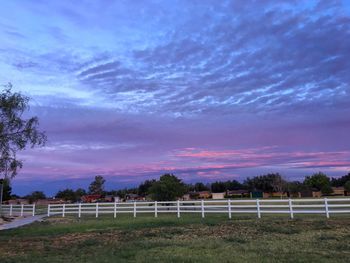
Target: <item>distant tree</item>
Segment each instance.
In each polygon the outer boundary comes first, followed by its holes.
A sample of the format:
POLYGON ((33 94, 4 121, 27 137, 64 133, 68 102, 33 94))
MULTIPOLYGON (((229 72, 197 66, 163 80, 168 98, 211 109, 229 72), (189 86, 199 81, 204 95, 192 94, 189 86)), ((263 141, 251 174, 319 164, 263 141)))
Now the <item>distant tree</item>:
POLYGON ((334 192, 333 191, 333 190, 330 184, 322 186, 320 190, 323 195, 328 195, 334 192))
POLYGON ((182 196, 186 193, 187 189, 186 185, 179 179, 174 175, 172 174, 165 174, 161 176, 159 180, 158 180, 150 187, 149 192, 153 200, 162 201, 171 201, 182 196))
POLYGON ((13 194, 11 195, 11 199, 17 199, 21 198, 19 195, 13 194))
POLYGON ((227 190, 237 190, 244 189, 245 187, 244 185, 236 180, 232 180, 230 181, 225 182, 226 186, 227 184, 227 190))
POLYGON ((138 188, 138 194, 141 196, 146 196, 148 194, 150 187, 157 181, 153 179, 151 180, 147 180, 140 184, 138 188))
POLYGON ((345 191, 348 191, 346 192, 350 194, 350 180, 348 181, 344 184, 344 187, 345 191))
POLYGON ((286 182, 283 178, 279 173, 271 173, 265 175, 253 177, 254 178, 247 178, 244 183, 249 190, 254 191, 274 192, 275 191, 281 192, 285 191, 286 186, 286 182))
POLYGON ((299 192, 301 192, 307 189, 307 186, 306 186, 302 183, 298 181, 293 181, 291 182, 287 182, 286 187, 287 191, 290 193, 295 194, 299 192))
POLYGON ((12 196, 11 197, 11 193, 12 189, 10 183, 10 179, 8 178, 4 178, 6 179, 0 179, 0 185, 3 185, 3 201, 5 201, 10 200, 12 196))
POLYGON ((211 184, 211 191, 215 193, 225 192, 227 189, 227 187, 225 183, 223 182, 217 181, 211 184))
POLYGON ((30 194, 25 197, 29 200, 30 203, 36 202, 38 200, 42 199, 46 199, 46 195, 41 191, 35 191, 30 194))
POLYGON ((350 173, 348 173, 348 174, 339 178, 332 178, 331 181, 331 185, 335 187, 339 187, 344 186, 347 181, 350 181, 350 173))
POLYGON ((89 189, 89 193, 92 194, 98 194, 102 195, 104 192, 104 187, 105 179, 101 176, 95 176, 95 177, 94 181, 90 184, 89 189))
POLYGON ((64 189, 66 190, 62 190, 58 192, 57 193, 55 197, 57 198, 64 199, 66 201, 76 202, 78 199, 77 195, 75 191, 71 189, 64 189))
POLYGON ((320 191, 324 194, 329 194, 332 192, 330 179, 328 178, 326 174, 319 172, 320 173, 316 173, 311 176, 306 176, 304 180, 304 184, 311 188, 315 188, 320 191))
POLYGON ((85 190, 86 189, 78 188, 75 192, 75 194, 77 198, 77 200, 80 200, 82 196, 86 195, 87 194, 85 190))
POLYGON ((198 182, 194 184, 194 191, 198 192, 202 191, 206 191, 210 190, 208 187, 201 182, 198 182))
POLYGON ((230 181, 230 180, 226 181, 217 181, 211 184, 211 188, 212 192, 216 193, 220 192, 224 192, 228 190, 235 190, 244 189, 245 187, 244 185, 239 182, 235 180, 230 181))
POLYGON ((0 174, 2 174, 4 178, 12 178, 16 175, 18 171, 23 165, 22 161, 17 159, 17 152, 26 149, 27 146, 33 147, 38 146, 43 146, 46 141, 46 135, 38 130, 39 122, 37 117, 32 117, 28 119, 23 118, 23 113, 29 109, 29 98, 19 93, 13 92, 11 91, 12 85, 8 84, 0 94, 0 174))

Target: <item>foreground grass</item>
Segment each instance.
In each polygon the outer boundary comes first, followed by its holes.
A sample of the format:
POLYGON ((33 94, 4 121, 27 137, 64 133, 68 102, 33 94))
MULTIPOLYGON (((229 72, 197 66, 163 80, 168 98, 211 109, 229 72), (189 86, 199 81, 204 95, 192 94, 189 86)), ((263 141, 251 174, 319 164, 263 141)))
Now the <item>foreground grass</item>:
POLYGON ((46 222, 38 223, 18 229, 0 232, 0 262, 144 262, 349 262, 350 252, 350 230, 349 217, 339 217, 327 220, 323 217, 306 217, 290 220, 285 217, 270 216, 259 220, 252 217, 240 217, 229 220, 225 216, 211 215, 203 219, 196 215, 187 215, 179 219, 174 215, 161 215, 157 218, 146 216, 134 218, 126 215, 115 219, 109 217, 97 218, 84 218, 80 220, 76 218, 50 218, 46 222))

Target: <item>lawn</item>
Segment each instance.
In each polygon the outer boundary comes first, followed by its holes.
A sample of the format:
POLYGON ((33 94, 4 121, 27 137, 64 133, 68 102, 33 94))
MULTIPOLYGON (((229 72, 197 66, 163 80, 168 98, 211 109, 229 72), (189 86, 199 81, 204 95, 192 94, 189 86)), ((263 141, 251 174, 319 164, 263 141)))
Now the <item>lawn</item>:
POLYGON ((284 216, 265 216, 259 220, 252 216, 236 217, 230 220, 224 215, 210 215, 203 219, 198 215, 185 215, 179 219, 174 215, 161 214, 157 219, 150 216, 144 216, 133 218, 129 215, 124 215, 114 219, 109 216, 97 218, 89 217, 78 219, 73 217, 63 218, 53 217, 42 223, 36 223, 19 229, 0 232, 0 262, 52 262, 198 262, 349 262, 350 257, 350 216, 338 216, 327 220, 322 216, 309 216, 301 217, 291 220, 284 216))

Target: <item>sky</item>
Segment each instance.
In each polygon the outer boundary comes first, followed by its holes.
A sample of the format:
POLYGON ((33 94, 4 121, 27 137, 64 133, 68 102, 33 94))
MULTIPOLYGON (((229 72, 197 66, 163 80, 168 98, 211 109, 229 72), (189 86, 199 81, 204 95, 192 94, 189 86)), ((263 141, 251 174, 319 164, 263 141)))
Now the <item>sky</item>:
POLYGON ((319 1, 225 0, 112 1, 13 0, 0 2, 0 84, 13 83, 13 89, 31 97, 29 116, 36 115, 40 120, 40 128, 46 131, 48 141, 45 147, 26 150, 19 155, 24 162, 24 167, 12 183, 14 193, 23 195, 35 190, 42 190, 52 196, 58 189, 87 187, 95 175, 103 175, 107 181, 107 189, 118 189, 137 185, 147 179, 157 178, 164 173, 173 173, 186 182, 225 180, 239 180, 271 172, 280 172, 287 180, 301 180, 305 176, 321 170, 331 176, 342 176, 350 171, 350 1, 332 0, 319 1))

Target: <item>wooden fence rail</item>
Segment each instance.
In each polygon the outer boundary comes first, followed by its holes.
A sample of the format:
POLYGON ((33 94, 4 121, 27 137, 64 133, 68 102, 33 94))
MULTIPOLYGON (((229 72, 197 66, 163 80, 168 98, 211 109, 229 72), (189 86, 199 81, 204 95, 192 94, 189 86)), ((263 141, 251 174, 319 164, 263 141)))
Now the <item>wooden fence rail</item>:
POLYGON ((78 217, 85 215, 92 215, 96 217, 105 214, 110 214, 115 218, 120 214, 131 214, 135 217, 139 214, 153 214, 155 218, 162 213, 175 213, 179 219, 182 213, 199 213, 203 219, 208 214, 226 214, 230 219, 235 214, 255 214, 259 219, 265 214, 288 214, 292 219, 297 214, 323 214, 328 218, 333 214, 350 214, 350 198, 324 198, 322 199, 260 199, 238 200, 202 200, 184 201, 124 202, 95 203, 55 204, 50 204, 45 208, 32 205, 2 205, 2 213, 12 216, 32 216, 45 213, 48 216, 57 216, 75 215, 78 217))

